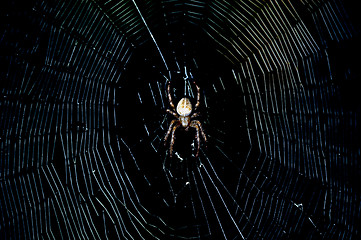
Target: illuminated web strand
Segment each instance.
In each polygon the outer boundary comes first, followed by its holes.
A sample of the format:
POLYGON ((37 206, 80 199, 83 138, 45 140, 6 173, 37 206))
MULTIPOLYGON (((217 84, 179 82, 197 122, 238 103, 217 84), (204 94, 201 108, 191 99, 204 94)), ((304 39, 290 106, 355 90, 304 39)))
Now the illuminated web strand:
POLYGON ((142 14, 135 1, 136 0, 132 0, 141 18, 149 33, 159 53, 162 59, 167 71, 168 71, 169 77, 168 81, 172 80, 171 79, 171 73, 166 62, 164 57, 155 39, 142 14))
POLYGON ((197 169, 197 170, 203 184, 203 186, 207 194, 208 198, 213 210, 217 220, 218 224, 225 239, 227 239, 225 231, 218 214, 217 211, 217 210, 213 202, 210 194, 207 187, 202 175, 200 168, 197 169))
MULTIPOLYGON (((233 217, 239 228, 248 240, 261 236, 267 239, 289 238, 288 234, 306 233, 311 240, 321 233, 324 239, 350 239, 359 235, 357 224, 360 218, 359 195, 352 185, 344 181, 353 168, 358 168, 359 146, 354 150, 349 142, 357 132, 359 113, 346 109, 339 101, 337 63, 348 59, 334 60, 334 45, 354 35, 346 22, 340 0, 301 1, 296 4, 311 15, 308 23, 288 1, 198 1, 164 0, 160 5, 169 11, 161 20, 184 20, 196 25, 201 22, 207 35, 217 45, 219 53, 241 68, 234 67, 232 82, 222 75, 207 79, 203 85, 208 92, 204 98, 206 109, 216 109, 217 116, 205 114, 205 122, 215 130, 210 144, 202 156, 209 160, 209 165, 196 178, 194 169, 188 168, 188 172, 190 203, 177 202, 182 207, 193 206, 190 218, 194 223, 180 222, 183 226, 196 229, 189 238, 200 238, 212 234, 221 234, 228 237, 228 215, 233 217), (234 140, 226 139, 229 133, 222 121, 228 112, 226 98, 232 99, 234 104, 243 100, 241 108, 231 108, 234 113, 242 112, 234 122, 233 130, 244 129, 245 136, 236 135, 247 149, 236 149, 234 140), (228 183, 222 174, 227 163, 234 164, 234 182, 228 183), (217 203, 228 207, 229 212, 217 209, 217 203), (318 187, 316 191, 306 192, 308 187, 318 187), (214 157, 214 147, 222 153, 214 157), (206 22, 201 9, 207 9, 206 22), (309 22, 316 24, 308 29, 309 22), (242 117, 248 118, 242 123, 242 117)), ((182 239, 189 236, 173 229, 168 219, 142 204, 148 201, 136 180, 142 179, 151 187, 155 186, 153 176, 144 167, 140 152, 148 143, 159 158, 144 158, 155 165, 163 159, 162 139, 166 120, 156 112, 160 105, 166 106, 162 84, 157 81, 156 89, 144 79, 140 79, 145 87, 138 94, 140 106, 151 106, 155 117, 142 118, 141 124, 132 129, 132 134, 144 125, 146 134, 136 135, 136 141, 113 132, 113 122, 123 129, 122 120, 126 115, 116 118, 118 89, 112 86, 123 85, 122 74, 132 54, 134 41, 128 46, 129 41, 138 40, 147 34, 131 1, 88 1, 71 0, 59 2, 39 1, 28 17, 40 18, 42 31, 50 38, 39 37, 28 53, 37 51, 39 39, 46 42, 43 66, 24 59, 21 52, 0 58, 11 66, 1 77, 6 79, 0 98, 0 128, 5 132, 0 137, 1 167, 0 198, 1 218, 0 228, 12 239, 38 239, 46 235, 53 239, 60 238, 105 239, 113 237, 131 239, 151 237, 162 239, 166 232, 182 239), (116 27, 125 27, 124 32, 116 27), (130 172, 140 174, 133 177, 130 172), (29 103, 26 96, 32 97, 29 103), (114 141, 119 145, 114 148, 114 141)), ((181 157, 178 153, 160 170, 165 176, 159 197, 161 204, 169 202, 166 195, 177 198, 184 189, 172 184, 178 173, 172 166, 181 157)), ((8 47, 8 36, 21 39, 15 44, 23 45, 21 35, 11 35, 11 32, 22 33, 23 29, 18 29, 9 23, 9 29, 0 39, 1 48, 8 47)), ((130 95, 138 96, 128 87, 127 104, 132 105, 130 95)), ((193 96, 189 82, 184 91, 193 96)), ((163 208, 171 208, 171 203, 163 208)))
MULTIPOLYGON (((203 167, 203 168, 209 179, 212 183, 214 188, 215 188, 217 193, 223 204, 232 222, 236 228, 242 239, 245 239, 234 218, 230 212, 226 203, 225 203, 224 199, 221 194, 218 188, 210 175, 207 170, 206 167, 203 167)), ((202 175, 199 169, 199 173, 203 182, 203 177, 200 175, 202 175)), ((222 182, 220 181, 222 185, 222 187, 224 187, 222 182)), ((217 214, 216 211, 215 214, 217 214)), ((213 168, 212 170, 214 171, 213 168)), ((206 188, 205 184, 204 185, 206 188)), ((216 176, 217 178, 217 175, 216 176)))

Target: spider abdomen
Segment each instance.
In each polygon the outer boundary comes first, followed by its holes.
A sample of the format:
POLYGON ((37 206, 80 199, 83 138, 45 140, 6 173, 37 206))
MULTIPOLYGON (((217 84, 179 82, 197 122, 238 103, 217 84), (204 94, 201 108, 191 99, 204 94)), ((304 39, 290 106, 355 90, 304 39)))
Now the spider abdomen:
POLYGON ((191 114, 192 110, 192 105, 189 99, 185 97, 186 98, 183 98, 178 102, 177 107, 176 109, 178 114, 181 116, 189 116, 191 114))

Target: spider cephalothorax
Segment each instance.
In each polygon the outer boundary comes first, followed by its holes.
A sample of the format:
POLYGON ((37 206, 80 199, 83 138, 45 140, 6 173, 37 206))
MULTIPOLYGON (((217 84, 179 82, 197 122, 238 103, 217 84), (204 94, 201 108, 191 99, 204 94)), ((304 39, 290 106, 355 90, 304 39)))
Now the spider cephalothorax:
POLYGON ((177 128, 181 126, 188 132, 189 127, 195 128, 196 132, 197 148, 196 158, 198 156, 200 147, 200 132, 205 142, 207 139, 202 127, 201 123, 197 120, 191 120, 196 117, 199 116, 199 112, 196 111, 200 104, 200 89, 194 81, 194 83, 197 89, 197 101, 195 105, 194 110, 190 100, 186 97, 182 98, 178 103, 176 108, 172 101, 172 97, 170 93, 170 84, 168 81, 167 90, 169 103, 172 109, 167 109, 167 113, 168 112, 178 119, 172 120, 170 124, 166 135, 164 139, 165 145, 170 134, 172 134, 171 138, 170 147, 170 155, 172 158, 173 151, 173 147, 175 139, 175 132, 177 128))

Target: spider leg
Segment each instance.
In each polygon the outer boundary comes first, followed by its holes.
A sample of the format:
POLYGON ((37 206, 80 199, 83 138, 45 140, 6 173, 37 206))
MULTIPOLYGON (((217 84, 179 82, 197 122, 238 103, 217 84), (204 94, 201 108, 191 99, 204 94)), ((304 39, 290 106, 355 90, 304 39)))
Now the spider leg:
POLYGON ((205 142, 207 142, 207 138, 202 126, 203 125, 199 122, 201 121, 195 120, 194 119, 191 123, 192 125, 192 123, 198 126, 201 134, 202 134, 202 136, 205 142))
POLYGON ((190 118, 193 119, 191 118, 195 118, 199 116, 200 114, 200 112, 194 112, 191 116, 190 118))
POLYGON ((175 139, 175 132, 177 128, 181 125, 179 121, 178 121, 176 125, 173 126, 172 131, 171 129, 172 135, 170 145, 169 152, 171 158, 173 154, 173 147, 175 139))
POLYGON ((192 127, 196 129, 196 136, 195 136, 197 143, 197 151, 195 157, 198 157, 200 148, 200 138, 199 131, 200 133, 200 128, 197 123, 196 121, 192 121, 190 125, 192 127))
POLYGON ((195 110, 199 107, 200 103, 200 88, 195 82, 194 80, 193 82, 197 89, 197 101, 195 107, 195 109, 193 110, 195 110))
POLYGON ((169 109, 167 109, 166 112, 171 114, 175 117, 178 118, 178 114, 175 112, 169 109))
POLYGON ((175 105, 174 105, 170 91, 170 81, 168 81, 167 87, 167 91, 169 103, 173 110, 175 110, 175 105))
POLYGON ((164 145, 166 145, 167 141, 168 138, 172 130, 173 125, 175 124, 177 120, 173 119, 175 120, 172 120, 168 128, 168 130, 164 138, 164 145))

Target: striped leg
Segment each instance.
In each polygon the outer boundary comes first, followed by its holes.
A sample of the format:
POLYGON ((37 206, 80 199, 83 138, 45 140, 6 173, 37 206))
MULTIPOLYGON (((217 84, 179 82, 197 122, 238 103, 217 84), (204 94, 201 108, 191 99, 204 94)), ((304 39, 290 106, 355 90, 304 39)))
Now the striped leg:
POLYGON ((199 122, 201 121, 195 120, 191 121, 195 123, 194 124, 198 125, 200 132, 205 142, 207 142, 207 137, 204 131, 201 123, 199 122))
POLYGON ((172 120, 170 124, 167 132, 164 138, 164 145, 166 145, 167 141, 168 138, 172 130, 173 125, 178 121, 176 120, 172 120))
POLYGON ((170 151, 169 149, 170 157, 174 156, 173 155, 173 147, 175 139, 175 132, 177 128, 181 125, 179 121, 173 126, 173 127, 171 131, 172 133, 172 135, 170 145, 170 151))
POLYGON ((196 134, 195 138, 197 142, 197 151, 195 157, 198 157, 200 148, 200 134, 199 136, 200 129, 198 125, 196 120, 193 120, 190 125, 192 127, 196 129, 196 134))

